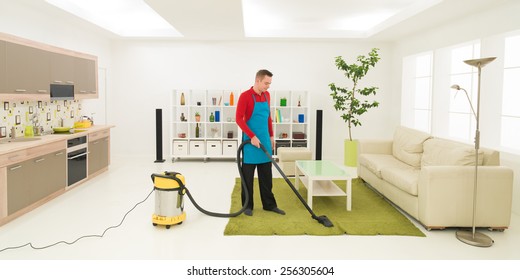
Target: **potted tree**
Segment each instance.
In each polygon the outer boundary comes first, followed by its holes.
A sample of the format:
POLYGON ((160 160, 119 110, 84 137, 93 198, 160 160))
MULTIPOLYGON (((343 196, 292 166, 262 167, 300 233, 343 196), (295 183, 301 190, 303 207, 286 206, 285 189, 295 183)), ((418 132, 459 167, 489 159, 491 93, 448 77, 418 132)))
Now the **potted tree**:
POLYGON ((200 122, 200 113, 198 112, 195 113, 195 118, 196 122, 200 122))
POLYGON ((345 165, 350 166, 357 166, 357 149, 358 143, 352 139, 352 126, 361 126, 359 116, 367 112, 371 108, 376 107, 380 104, 376 101, 370 101, 364 98, 376 94, 377 87, 369 87, 359 88, 358 82, 366 75, 370 68, 375 66, 380 59, 378 52, 379 48, 373 48, 368 54, 368 56, 361 55, 357 57, 357 63, 347 64, 341 56, 335 57, 335 64, 338 69, 344 72, 344 76, 352 83, 352 87, 341 87, 337 86, 333 83, 329 84, 329 87, 332 92, 331 95, 334 101, 334 109, 341 112, 341 118, 347 123, 348 131, 348 138, 345 142, 345 165))

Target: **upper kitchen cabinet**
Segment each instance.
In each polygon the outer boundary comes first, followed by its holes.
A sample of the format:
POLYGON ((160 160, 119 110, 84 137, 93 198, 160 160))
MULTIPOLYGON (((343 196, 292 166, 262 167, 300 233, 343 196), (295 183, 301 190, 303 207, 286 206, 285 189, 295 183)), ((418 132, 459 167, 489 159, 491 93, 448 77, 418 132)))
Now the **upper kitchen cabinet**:
POLYGON ((75 99, 98 98, 97 83, 97 61, 94 59, 90 59, 78 57, 74 57, 74 83, 75 99))
POLYGON ((55 84, 67 84, 71 85, 75 84, 74 67, 74 57, 68 55, 57 53, 51 53, 50 56, 51 57, 50 62, 50 83, 55 84))
POLYGON ((87 54, 35 42, 0 32, 0 92, 2 96, 2 100, 11 101, 50 100, 50 84, 74 85, 74 99, 98 98, 97 83, 97 57, 87 54))
POLYGON ((5 43, 4 41, 0 41, 0 93, 5 91, 6 89, 6 73, 5 58, 6 60, 5 51, 5 43))
POLYGON ((50 88, 50 76, 49 72, 50 65, 49 61, 50 57, 49 53, 41 49, 24 45, 9 42, 5 42, 6 80, 6 93, 25 94, 44 94, 48 96, 50 88))

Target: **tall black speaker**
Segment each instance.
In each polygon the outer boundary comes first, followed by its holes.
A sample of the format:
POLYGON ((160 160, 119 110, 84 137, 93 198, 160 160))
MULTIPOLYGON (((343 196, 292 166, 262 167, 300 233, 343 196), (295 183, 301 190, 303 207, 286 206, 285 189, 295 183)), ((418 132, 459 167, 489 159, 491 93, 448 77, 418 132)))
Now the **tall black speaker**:
POLYGON ((322 158, 322 131, 323 115, 323 111, 321 110, 317 110, 316 121, 316 160, 321 160, 322 158))
POLYGON ((158 163, 166 161, 163 158, 163 153, 162 132, 162 109, 156 109, 156 160, 153 162, 158 163))

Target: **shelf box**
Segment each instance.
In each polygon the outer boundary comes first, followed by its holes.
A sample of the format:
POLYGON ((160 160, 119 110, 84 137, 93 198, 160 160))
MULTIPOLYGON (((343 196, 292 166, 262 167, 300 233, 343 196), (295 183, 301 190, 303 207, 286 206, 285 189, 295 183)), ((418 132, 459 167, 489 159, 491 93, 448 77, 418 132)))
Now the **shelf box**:
POLYGON ((174 140, 173 143, 173 154, 176 155, 188 155, 188 141, 184 140, 174 140))
POLYGON ((283 147, 291 147, 291 143, 290 140, 277 140, 275 144, 276 146, 276 153, 274 154, 277 154, 277 149, 283 147))
POLYGON ((222 154, 225 156, 236 156, 237 152, 237 141, 235 140, 223 140, 223 145, 222 154))
POLYGON ((214 141, 210 140, 206 142, 206 154, 209 156, 221 156, 222 154, 222 145, 221 141, 214 141))
POLYGON ((295 147, 307 147, 307 141, 305 140, 294 140, 293 142, 292 140, 292 145, 290 146, 295 147))
POLYGON ((189 154, 195 156, 204 156, 205 154, 205 152, 204 141, 200 140, 193 140, 195 141, 190 141, 190 145, 189 154))

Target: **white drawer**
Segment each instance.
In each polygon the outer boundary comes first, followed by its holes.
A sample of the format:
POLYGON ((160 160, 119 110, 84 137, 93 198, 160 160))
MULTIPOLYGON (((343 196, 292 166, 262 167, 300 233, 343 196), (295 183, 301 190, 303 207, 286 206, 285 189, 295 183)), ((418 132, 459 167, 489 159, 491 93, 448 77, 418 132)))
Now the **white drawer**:
POLYGON ((207 141, 206 144, 206 151, 208 156, 221 156, 222 154, 222 143, 219 141, 207 141))
POLYGON ((193 156, 204 156, 205 154, 205 152, 204 141, 198 140, 194 140, 196 141, 190 141, 190 145, 189 154, 193 156))
POLYGON ((236 156, 237 152, 237 141, 235 140, 226 140, 222 141, 222 154, 225 156, 236 156))
POLYGON ((173 141, 173 154, 176 155, 188 155, 188 141, 179 141, 175 140, 177 141, 173 141))

